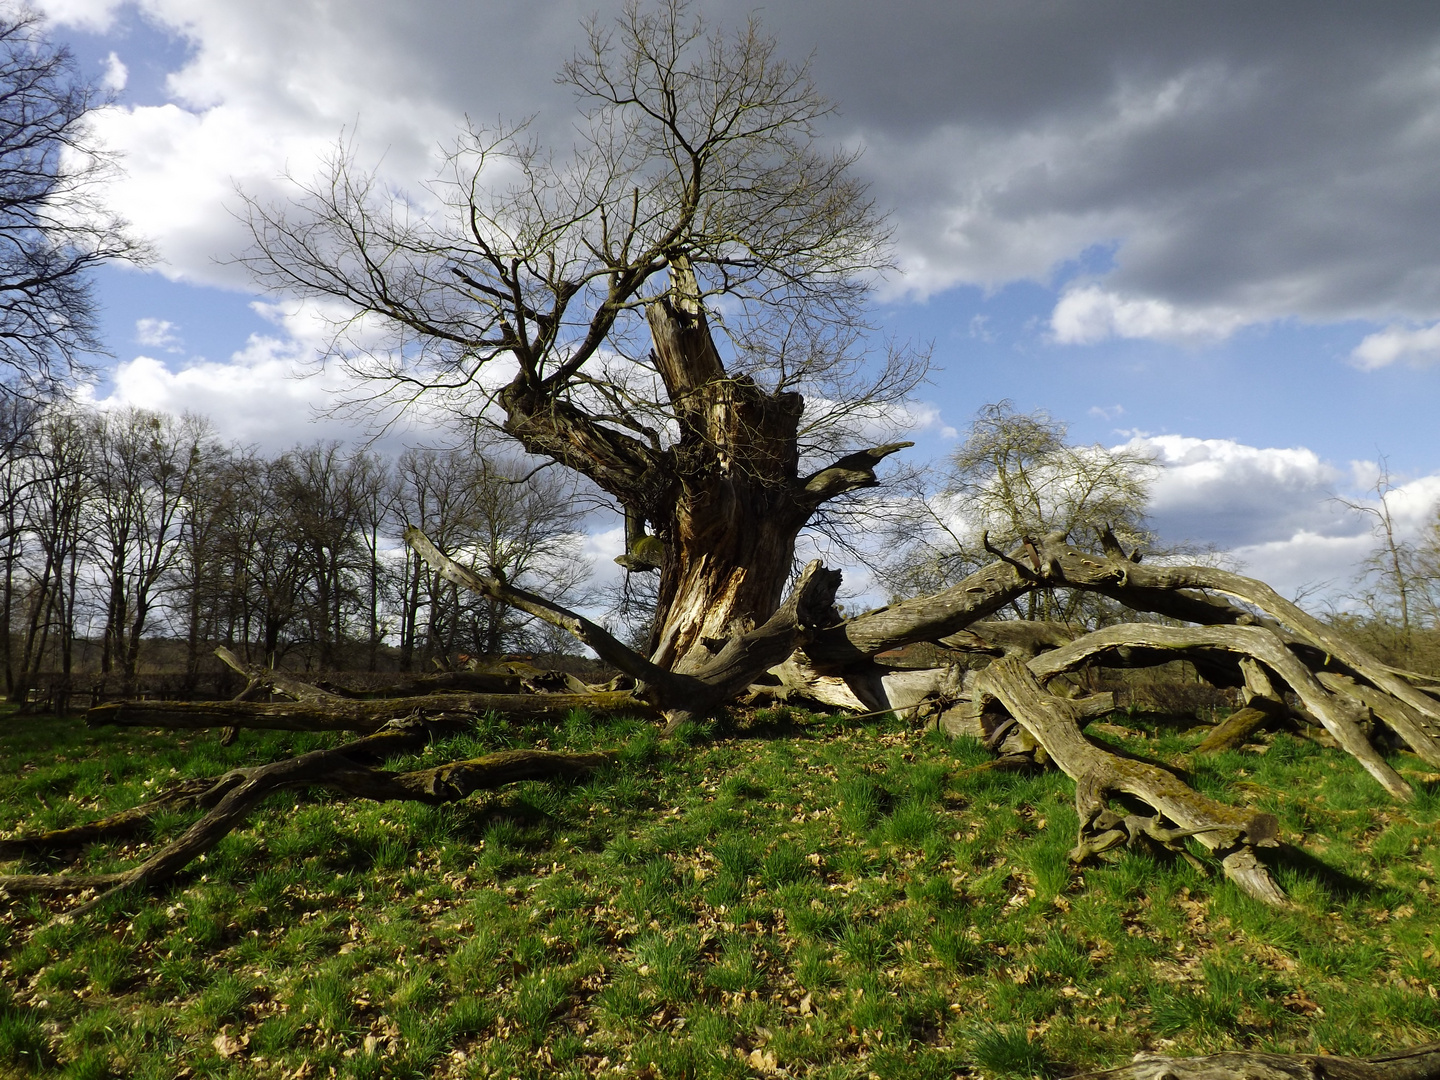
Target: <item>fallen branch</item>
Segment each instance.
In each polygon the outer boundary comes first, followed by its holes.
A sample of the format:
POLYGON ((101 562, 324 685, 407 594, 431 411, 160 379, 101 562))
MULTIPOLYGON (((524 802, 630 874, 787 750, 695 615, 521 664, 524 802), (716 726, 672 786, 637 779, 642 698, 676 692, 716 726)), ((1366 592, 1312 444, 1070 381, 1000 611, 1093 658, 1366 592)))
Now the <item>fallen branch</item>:
POLYGON ((229 649, 221 645, 213 654, 234 671, 250 680, 242 694, 248 699, 261 689, 271 689, 284 694, 297 701, 331 701, 340 700, 340 696, 293 677, 283 672, 256 664, 244 662, 229 649))
POLYGON ((1203 755, 1215 754, 1242 746, 1253 733, 1278 719, 1273 711, 1254 707, 1247 707, 1234 712, 1214 728, 1195 749, 1195 753, 1203 755))
POLYGON ((47 831, 43 833, 0 839, 0 860, 16 859, 28 855, 76 849, 92 843, 131 838, 145 829, 156 814, 163 812, 186 812, 201 805, 201 800, 214 786, 217 780, 202 778, 182 781, 146 802, 86 824, 47 831))
POLYGON ((1117 756, 1089 742, 1080 731, 1080 712, 1073 703, 1045 692, 1033 671, 1017 658, 997 659, 976 678, 976 700, 994 699, 1032 735, 1058 767, 1076 782, 1076 804, 1080 822, 1076 861, 1103 848, 1107 835, 1127 819, 1110 814, 1107 803, 1110 792, 1122 792, 1140 798, 1179 828, 1166 831, 1158 819, 1141 819, 1148 834, 1169 844, 1188 836, 1220 855, 1225 874, 1251 896, 1276 906, 1285 904, 1284 896, 1254 854, 1255 846, 1276 846, 1278 823, 1272 815, 1246 811, 1216 802, 1194 791, 1169 772, 1151 764, 1117 756))
POLYGON ((486 576, 460 565, 437 548, 419 528, 411 525, 404 530, 404 542, 445 579, 487 598, 515 608, 564 630, 589 647, 603 660, 634 678, 644 686, 637 688, 637 693, 643 692, 643 687, 652 686, 677 697, 694 690, 683 678, 656 665, 622 643, 602 627, 585 617, 526 590, 515 587, 498 577, 486 576))
POLYGON ((380 801, 403 800, 435 804, 458 801, 473 793, 524 780, 580 777, 612 761, 611 753, 565 753, 537 750, 505 751, 405 773, 388 772, 362 763, 368 759, 420 748, 431 736, 424 721, 410 719, 394 722, 378 733, 334 749, 314 751, 267 765, 233 770, 216 780, 196 799, 208 811, 179 837, 130 870, 110 874, 0 875, 0 889, 11 894, 35 893, 70 894, 95 887, 106 891, 67 914, 73 916, 87 913, 113 894, 130 887, 147 888, 169 879, 235 829, 265 799, 279 790, 298 787, 325 787, 355 796, 380 801))
POLYGON ((390 720, 419 710, 431 716, 460 714, 450 725, 459 728, 472 726, 474 716, 489 712, 524 717, 562 717, 574 708, 601 712, 653 712, 652 708, 630 691, 603 691, 585 694, 434 694, 411 698, 375 699, 340 699, 299 702, 161 702, 142 701, 106 703, 87 711, 86 725, 196 729, 201 728, 230 727, 290 730, 371 732, 379 730, 390 720))
MULTIPOLYGON (((1163 595, 1204 605, 1209 612, 1227 612, 1227 616, 1208 619, 1183 616, 1197 622, 1259 623, 1263 620, 1232 605, 1227 608, 1208 597, 1194 595, 1193 589, 1222 593, 1258 610, 1262 617, 1284 626, 1292 635, 1348 667, 1390 697, 1410 708, 1399 733, 1426 762, 1440 766, 1440 701, 1421 690, 1345 636, 1320 622, 1258 580, 1211 567, 1137 565, 1124 560, 1086 555, 1063 544, 1063 537, 1047 537, 1044 546, 1051 583, 1106 591, 1134 607, 1145 605, 1136 593, 1148 591, 1152 598, 1163 595)), ((1162 610, 1152 604, 1148 610, 1162 610)))
POLYGON ((1363 716, 1354 702, 1329 693, 1274 632, 1261 626, 1172 627, 1147 624, 1125 624, 1096 631, 1060 648, 1041 654, 1029 662, 1029 670, 1043 681, 1086 664, 1103 652, 1136 647, 1162 648, 1180 651, 1199 648, 1224 650, 1261 661, 1290 686, 1346 752, 1350 753, 1392 796, 1405 802, 1414 799, 1413 788, 1389 765, 1369 741, 1362 729, 1363 716))
POLYGON ((1322 1055, 1279 1055, 1262 1053, 1234 1052, 1188 1058, 1177 1058, 1147 1053, 1138 1054, 1131 1063, 1109 1070, 1080 1074, 1070 1080, 1440 1080, 1440 1042, 1363 1058, 1322 1055))

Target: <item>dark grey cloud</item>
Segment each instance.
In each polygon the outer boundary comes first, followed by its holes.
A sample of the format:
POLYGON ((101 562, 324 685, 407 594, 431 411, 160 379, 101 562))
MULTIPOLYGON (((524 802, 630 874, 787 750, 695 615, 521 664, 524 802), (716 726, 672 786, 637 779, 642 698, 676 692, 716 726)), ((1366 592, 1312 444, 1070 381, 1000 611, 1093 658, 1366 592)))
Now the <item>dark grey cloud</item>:
POLYGON ((1440 61, 1440 10, 1434 4, 1054 2, 993 1, 984 3, 831 3, 817 20, 812 5, 774 1, 764 9, 770 25, 797 50, 812 42, 820 82, 840 101, 849 129, 876 149, 865 165, 882 199, 896 206, 902 242, 928 285, 1045 276, 1089 245, 1115 245, 1115 265, 1103 285, 1121 295, 1160 299, 1186 308, 1231 308, 1243 321, 1291 315, 1314 320, 1440 318, 1440 61))
MULTIPOLYGON (((1112 252, 1113 267, 1085 281, 1084 320, 1056 323, 1060 339, 1223 334, 1244 323, 1291 317, 1312 320, 1440 320, 1440 28, 1436 4, 1229 0, 1163 5, 1152 0, 770 1, 710 0, 699 7, 710 21, 737 26, 754 9, 792 57, 812 56, 817 82, 840 105, 829 134, 870 147, 861 165, 881 203, 894 208, 904 288, 921 295, 965 282, 996 286, 1015 279, 1053 280, 1056 269, 1097 248, 1112 252)), ((299 176, 307 167, 305 139, 358 125, 369 151, 415 179, 462 114, 482 123, 533 116, 536 136, 561 148, 572 138, 573 102, 553 74, 580 41, 583 17, 614 18, 618 0, 352 2, 332 5, 308 0, 141 0, 145 18, 191 39, 190 65, 173 83, 179 105, 191 115, 229 109, 233 123, 290 132, 284 163, 299 176)), ((207 142, 180 132, 172 140, 176 156, 245 143, 229 133, 207 142)), ((106 0, 43 0, 57 12, 104 8, 106 0)), ((198 266, 198 242, 183 257, 198 266)))

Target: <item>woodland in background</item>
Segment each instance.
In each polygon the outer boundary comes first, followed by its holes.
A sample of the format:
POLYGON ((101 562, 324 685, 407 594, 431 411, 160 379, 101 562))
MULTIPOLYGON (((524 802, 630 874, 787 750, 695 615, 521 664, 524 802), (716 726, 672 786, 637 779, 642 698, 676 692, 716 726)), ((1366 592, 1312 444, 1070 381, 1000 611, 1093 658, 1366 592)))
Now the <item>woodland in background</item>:
POLYGON ((216 647, 225 646, 247 661, 307 671, 431 670, 460 656, 555 651, 558 634, 507 606, 471 596, 441 578, 396 541, 406 522, 422 521, 445 543, 525 584, 578 603, 586 599, 588 564, 575 556, 575 530, 586 507, 552 471, 526 477, 483 455, 411 448, 391 461, 365 449, 313 442, 273 456, 219 443, 207 420, 130 409, 110 412, 14 399, 0 401, 0 645, 7 698, 20 704, 37 684, 59 682, 83 693, 98 683, 112 696, 135 693, 142 674, 166 673, 169 693, 215 693, 216 647))
MULTIPOLYGON (((574 548, 589 502, 555 475, 469 452, 411 449, 392 461, 365 449, 313 442, 270 457, 218 441, 206 419, 130 410, 104 413, 65 403, 43 405, 12 398, 0 403, 0 643, 6 699, 20 705, 37 686, 119 697, 138 690, 142 676, 166 676, 144 688, 172 695, 210 696, 238 678, 212 655, 222 645, 246 661, 308 673, 430 671, 469 657, 574 652, 573 638, 542 622, 446 581, 398 540, 407 522, 420 521, 439 546, 500 570, 512 581, 573 605, 604 605, 632 640, 644 638, 655 597, 643 578, 599 596, 574 548)), ((1130 546, 1161 547, 1147 525, 1147 480, 1155 468, 1142 456, 1069 444, 1064 424, 1044 414, 1018 414, 1006 401, 982 408, 963 444, 925 490, 882 504, 870 523, 889 554, 875 562, 876 575, 895 601, 944 589, 990 558, 976 540, 982 532, 1002 544, 1055 531, 1081 535, 1109 525, 1130 546)), ((1327 618, 1390 663, 1429 672, 1440 670, 1440 516, 1418 540, 1396 538, 1381 491, 1376 547, 1351 584, 1347 609, 1332 608, 1327 618)), ((1003 614, 1093 629, 1119 619, 1123 609, 1090 592, 1034 592, 1003 614)))

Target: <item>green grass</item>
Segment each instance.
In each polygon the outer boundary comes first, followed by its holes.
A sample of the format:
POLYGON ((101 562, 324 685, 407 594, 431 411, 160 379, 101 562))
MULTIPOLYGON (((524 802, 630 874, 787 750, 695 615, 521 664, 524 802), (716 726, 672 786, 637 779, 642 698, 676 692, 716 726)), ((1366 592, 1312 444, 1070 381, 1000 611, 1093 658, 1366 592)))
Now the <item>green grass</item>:
MULTIPOLYGON (((172 1077, 182 1061, 198 1076, 283 1075, 308 1062, 310 1076, 557 1076, 750 1077, 774 1068, 809 1077, 1053 1076, 1122 1063, 1140 1049, 1363 1053, 1440 1038, 1439 787, 1412 756, 1391 759, 1421 790, 1415 804, 1395 806, 1352 761, 1281 734, 1266 749, 1191 761, 1192 738, 1133 714, 1120 719, 1137 737, 1104 736, 1129 750, 1182 764, 1209 795, 1273 812, 1303 854, 1278 858, 1275 872, 1296 905, 1272 911, 1188 863, 1125 849, 1079 872, 1065 858, 1074 840, 1073 786, 1061 774, 986 770, 984 749, 887 721, 856 724, 777 709, 748 731, 717 725, 662 742, 648 723, 577 716, 543 729, 493 721, 393 768, 548 740, 551 748, 621 748, 619 765, 580 784, 527 783, 447 807, 349 802, 318 791, 280 795, 169 887, 114 902, 90 920, 38 929, 63 905, 20 899, 0 915, 0 1074, 172 1077)), ((211 736, 84 730, 77 720, 0 718, 0 830, 79 822, 143 799, 160 784, 329 744, 322 737, 250 732, 226 749, 211 736)), ((135 842, 93 847, 84 865, 130 866, 189 821, 175 816, 135 842)), ((64 869, 54 860, 10 864, 8 873, 64 869)))

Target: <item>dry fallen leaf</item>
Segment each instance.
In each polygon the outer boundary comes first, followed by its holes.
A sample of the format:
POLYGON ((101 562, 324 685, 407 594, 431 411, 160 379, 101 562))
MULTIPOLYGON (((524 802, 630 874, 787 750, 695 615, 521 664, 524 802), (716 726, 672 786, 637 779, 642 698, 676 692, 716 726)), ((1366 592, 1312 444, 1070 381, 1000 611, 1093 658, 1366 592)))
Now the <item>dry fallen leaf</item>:
POLYGON ((763 1072, 774 1072, 777 1068, 777 1059, 774 1053, 770 1051, 762 1051, 758 1048, 751 1051, 748 1057, 748 1062, 751 1067, 763 1072))
POLYGON ((226 1058, 234 1057, 242 1052, 248 1042, 248 1035, 238 1039, 229 1034, 229 1028, 227 1024, 215 1037, 212 1044, 221 1057, 226 1058))

